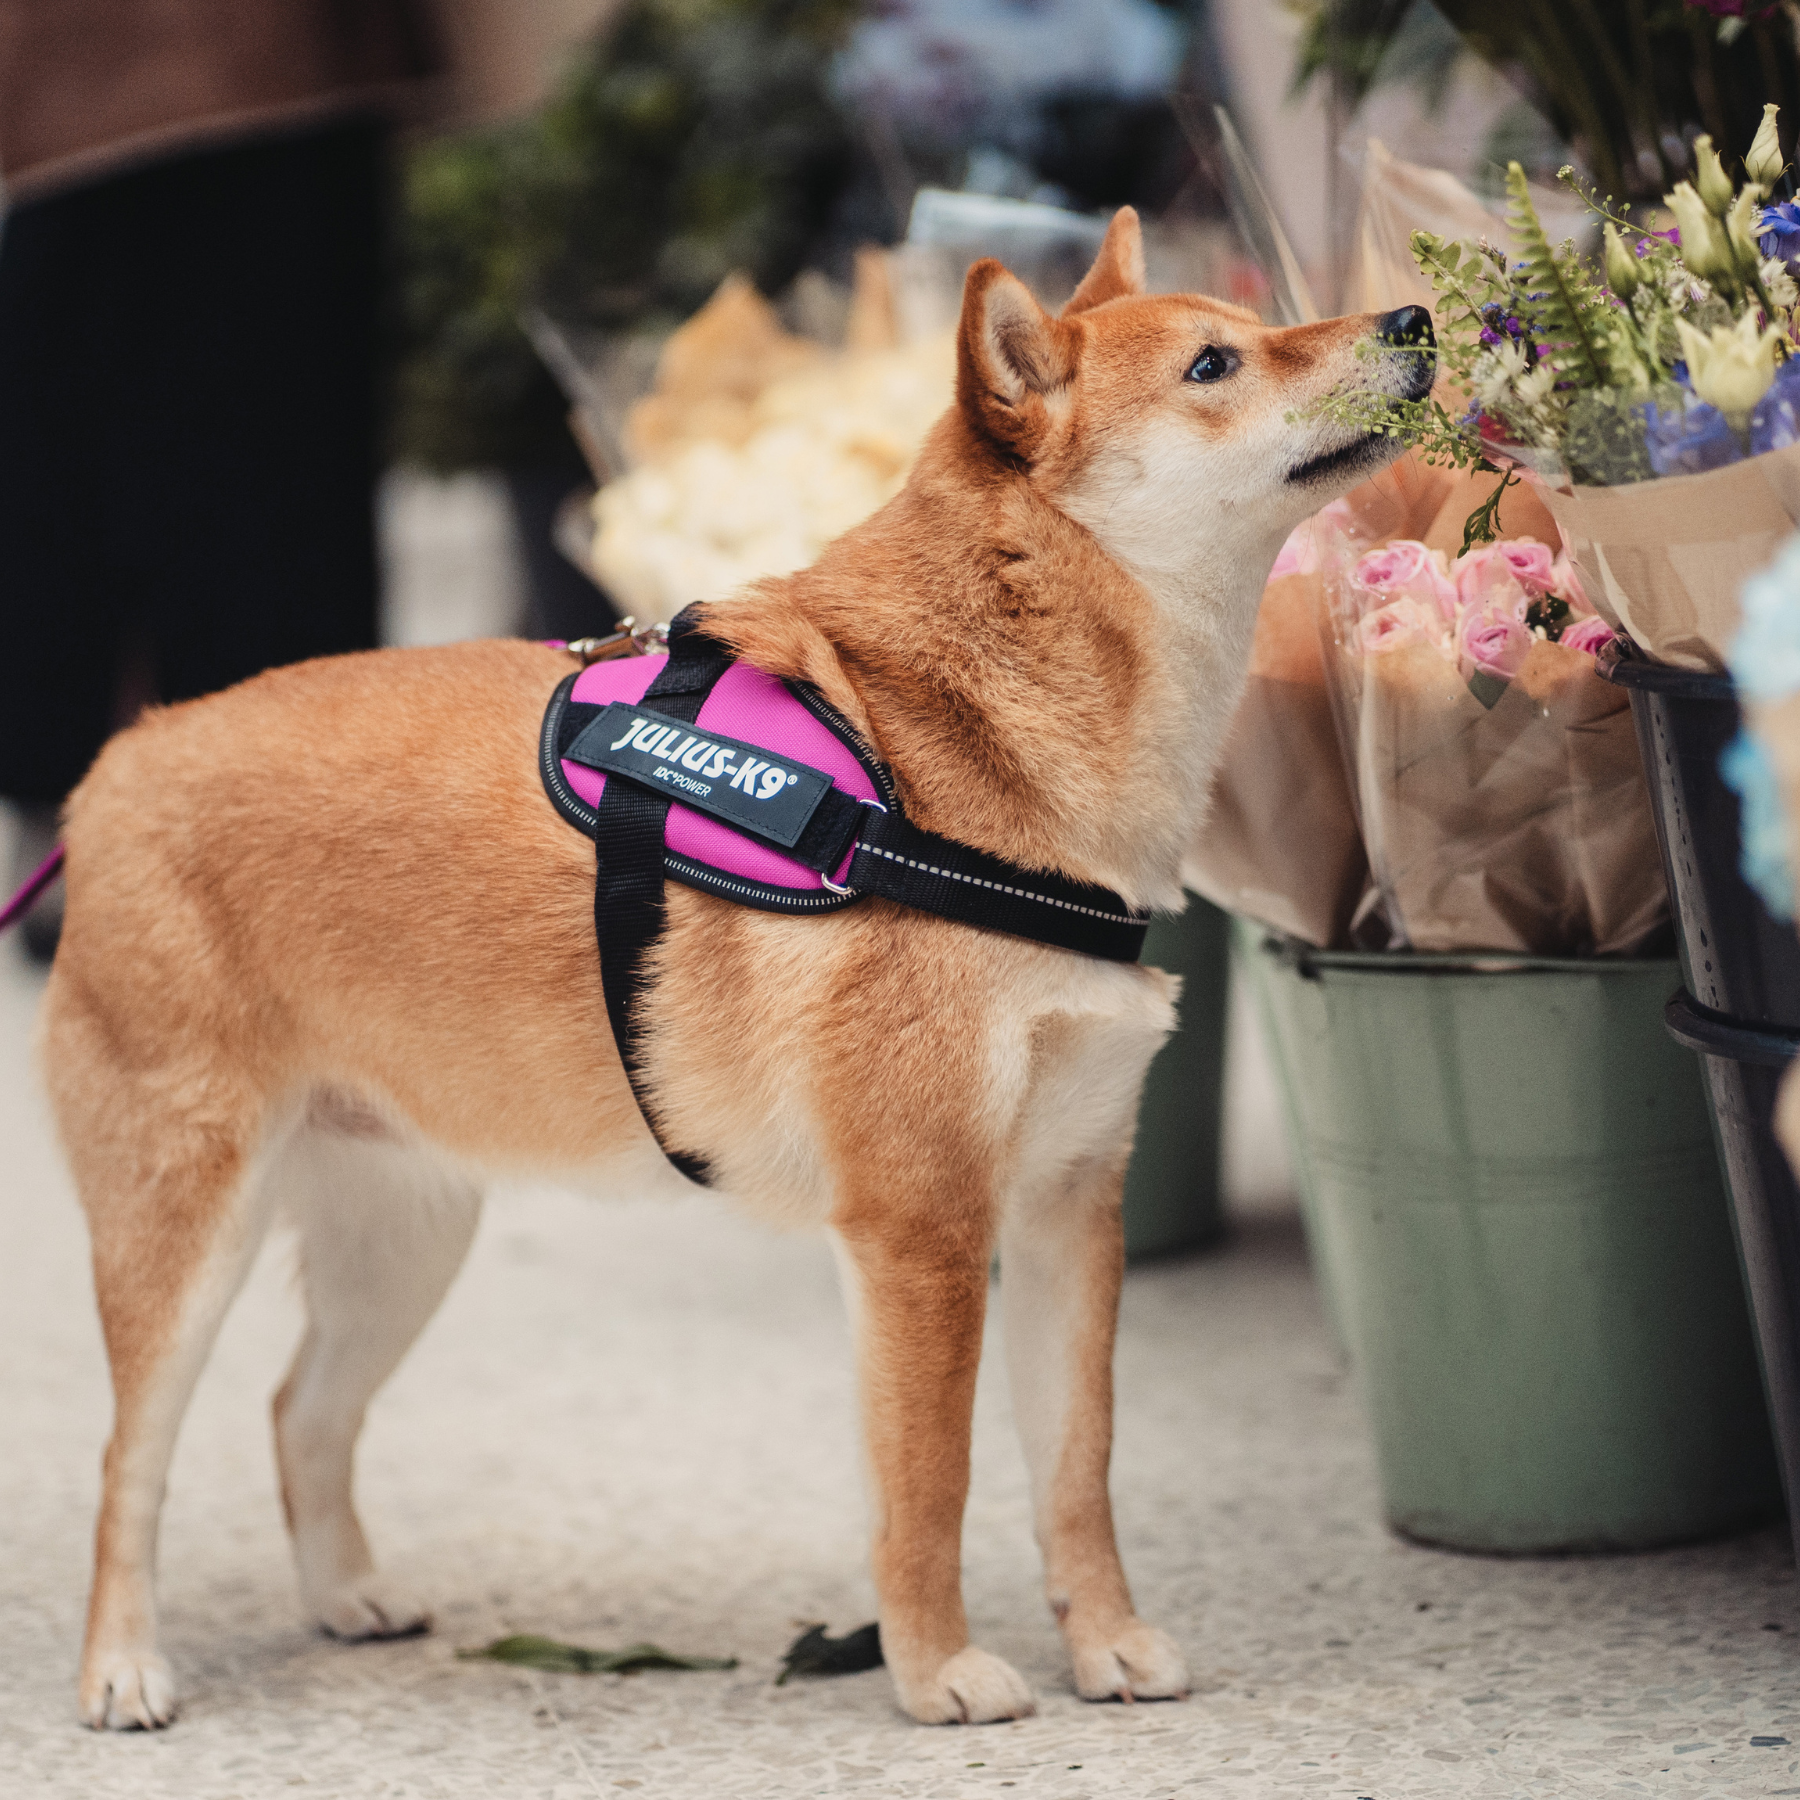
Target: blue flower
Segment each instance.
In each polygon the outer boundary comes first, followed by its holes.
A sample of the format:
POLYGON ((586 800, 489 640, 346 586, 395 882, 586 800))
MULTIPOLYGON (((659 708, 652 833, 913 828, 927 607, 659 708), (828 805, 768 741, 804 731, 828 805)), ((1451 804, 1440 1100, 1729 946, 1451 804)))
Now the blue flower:
POLYGON ((1652 469, 1657 476, 1700 473, 1743 459, 1743 444, 1719 410, 1695 399, 1683 405, 1660 406, 1653 402, 1645 403, 1646 448, 1652 469))
POLYGON ((1720 774, 1740 799, 1740 870, 1774 918, 1791 922, 1795 915, 1795 886, 1789 852, 1788 829, 1777 777, 1760 741, 1742 730, 1720 755, 1720 774))
POLYGON ((1770 565, 1746 580, 1739 591, 1743 622, 1730 645, 1729 669, 1741 695, 1755 702, 1776 702, 1800 691, 1800 535, 1795 533, 1770 565))
POLYGON ((1789 446, 1800 440, 1800 361, 1791 358, 1778 367, 1771 385, 1752 413, 1750 428, 1750 451, 1753 456, 1789 446))
POLYGON ((1764 256, 1776 259, 1791 265, 1800 257, 1800 204, 1790 201, 1766 207, 1761 211, 1758 223, 1759 245, 1764 256))

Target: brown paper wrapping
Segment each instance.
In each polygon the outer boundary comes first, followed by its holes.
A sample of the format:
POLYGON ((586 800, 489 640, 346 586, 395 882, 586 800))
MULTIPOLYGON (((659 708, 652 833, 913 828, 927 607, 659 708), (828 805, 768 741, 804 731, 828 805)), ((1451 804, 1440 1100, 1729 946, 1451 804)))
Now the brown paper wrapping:
POLYGON ((1656 659, 1683 668, 1722 673, 1729 644, 1740 623, 1738 592, 1745 578, 1763 567, 1800 520, 1800 444, 1697 475, 1667 477, 1613 488, 1558 488, 1532 481, 1564 533, 1590 602, 1600 614, 1656 659))
POLYGON ((1663 925, 1668 906, 1627 695, 1597 678, 1591 655, 1540 642, 1493 708, 1483 708, 1449 660, 1426 646, 1352 660, 1346 697, 1354 720, 1357 789, 1369 862, 1391 923, 1414 949, 1432 952, 1488 950, 1545 955, 1624 954, 1639 949, 1663 925))
MULTIPOLYGON (((1365 658, 1333 645, 1328 665, 1372 877, 1393 931, 1421 952, 1491 950, 1547 955, 1622 954, 1640 949, 1667 920, 1666 890, 1627 696, 1599 679, 1587 654, 1540 642, 1493 709, 1483 708, 1449 660, 1426 646, 1365 658)), ((1414 538, 1453 557, 1461 548, 1464 520, 1491 493, 1497 477, 1428 468, 1409 456, 1350 496, 1359 531, 1377 539, 1414 538)), ((1558 543, 1557 524, 1540 489, 1520 486, 1506 492, 1497 518, 1502 535, 1558 543)))
POLYGON ((1209 814, 1182 872, 1187 886, 1218 904, 1322 949, 1342 943, 1367 883, 1367 864, 1325 682, 1319 615, 1324 587, 1318 574, 1280 576, 1267 585, 1257 623, 1249 678, 1212 791, 1209 814))

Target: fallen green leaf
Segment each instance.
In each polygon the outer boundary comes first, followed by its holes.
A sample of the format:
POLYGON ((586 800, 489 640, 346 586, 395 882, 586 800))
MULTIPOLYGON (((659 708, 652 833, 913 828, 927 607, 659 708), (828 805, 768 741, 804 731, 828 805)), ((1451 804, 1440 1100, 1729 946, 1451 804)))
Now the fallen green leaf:
POLYGON ((877 1623, 872 1623, 836 1639, 827 1638, 824 1625, 815 1625, 793 1643, 783 1658, 784 1668, 776 1683, 782 1686, 793 1675, 836 1675, 860 1672, 882 1666, 884 1661, 877 1623))
POLYGON ((482 1648, 457 1650, 457 1657, 465 1660, 484 1659, 554 1672, 626 1674, 648 1669, 695 1671, 727 1670, 737 1667, 737 1658, 677 1655, 650 1643, 638 1643, 616 1651, 589 1649, 533 1634, 519 1634, 502 1638, 482 1648))

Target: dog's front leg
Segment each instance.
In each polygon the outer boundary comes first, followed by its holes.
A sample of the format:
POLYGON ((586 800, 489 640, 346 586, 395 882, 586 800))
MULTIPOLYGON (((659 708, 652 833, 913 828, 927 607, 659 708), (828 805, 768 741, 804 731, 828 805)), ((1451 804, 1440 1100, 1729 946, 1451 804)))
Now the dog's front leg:
POLYGON ((837 1220, 837 1239, 855 1331, 873 1513, 873 1572, 878 1592, 882 1648, 904 1709, 925 1723, 975 1723, 1020 1717, 1035 1711, 1031 1691, 1010 1664, 970 1644, 961 1588, 961 1528, 968 1487, 973 1400, 982 1339, 989 1254, 987 1234, 894 1210, 872 1208, 837 1220))
POLYGON ((1183 1656, 1171 1638, 1137 1619, 1117 1549, 1108 1486, 1113 1411, 1112 1362, 1123 1267, 1122 1168, 1074 1171, 1056 1191, 1024 1200, 1009 1214, 1001 1235, 1001 1291, 1012 1402, 1031 1473, 1036 1531, 1044 1559, 1047 1595, 1072 1655, 1077 1689, 1088 1700, 1177 1697, 1190 1685, 1183 1656))

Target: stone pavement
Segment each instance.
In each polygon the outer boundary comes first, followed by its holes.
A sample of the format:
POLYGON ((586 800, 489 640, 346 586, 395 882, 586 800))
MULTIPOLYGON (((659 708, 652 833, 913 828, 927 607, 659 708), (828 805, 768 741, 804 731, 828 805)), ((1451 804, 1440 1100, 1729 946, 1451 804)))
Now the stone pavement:
POLYGON ((446 1307, 371 1412, 359 1481, 376 1552, 436 1600, 438 1633, 389 1645, 339 1646, 300 1619, 274 1490, 266 1405, 298 1330, 285 1245, 272 1243, 233 1313, 199 1391, 172 1475, 162 1554, 165 1635, 186 1702, 176 1727, 155 1737, 90 1735, 74 1723, 72 1683, 107 1397, 78 1216, 50 1139, 26 1050, 39 981, 0 955, 0 1685, 0 1795, 43 1800, 263 1800, 276 1795, 712 1800, 713 1796, 1243 1796, 1734 1796, 1800 1794, 1800 1609, 1783 1532, 1629 1559, 1531 1562, 1463 1558, 1405 1546, 1384 1532, 1359 1408, 1325 1332, 1292 1215, 1253 1214, 1222 1253, 1131 1274, 1119 1358, 1118 1524, 1142 1610, 1185 1642, 1198 1682, 1186 1704, 1090 1707, 1077 1700, 1041 1597, 1000 1359, 984 1366, 966 1552, 971 1617, 980 1640, 1015 1661, 1042 1697, 1038 1718, 996 1727, 924 1730, 897 1713, 884 1673, 773 1686, 779 1654, 803 1621, 852 1626, 870 1617, 846 1333, 825 1248, 739 1222, 711 1199, 607 1206, 548 1190, 499 1192, 446 1307), (523 1629, 606 1647, 639 1640, 742 1659, 733 1673, 558 1677, 456 1659, 455 1650, 523 1629))

